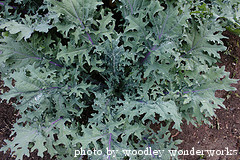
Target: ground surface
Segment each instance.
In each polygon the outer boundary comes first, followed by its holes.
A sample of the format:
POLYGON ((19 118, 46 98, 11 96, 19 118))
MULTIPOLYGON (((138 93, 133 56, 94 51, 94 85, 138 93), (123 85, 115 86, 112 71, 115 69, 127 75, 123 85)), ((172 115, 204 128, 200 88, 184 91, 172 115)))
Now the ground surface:
MULTIPOLYGON (((240 86, 240 80, 238 84, 234 85, 237 89, 237 91, 231 92, 221 91, 217 91, 216 94, 217 97, 225 98, 224 104, 225 104, 227 109, 220 109, 216 111, 217 117, 210 122, 212 122, 212 126, 203 125, 199 127, 195 127, 191 125, 183 124, 182 128, 183 132, 181 133, 174 133, 174 139, 182 139, 183 143, 179 145, 179 149, 190 150, 194 147, 195 150, 226 150, 226 146, 229 150, 237 150, 238 154, 240 151, 240 86)), ((231 72, 230 77, 240 79, 240 64, 238 61, 240 57, 240 46, 239 48, 240 38, 237 36, 225 31, 224 35, 231 38, 228 40, 224 40, 225 44, 228 48, 229 56, 225 53, 221 53, 221 62, 217 64, 220 66, 226 65, 226 71, 231 72)), ((8 136, 11 134, 11 128, 15 121, 18 116, 17 112, 11 106, 11 102, 10 104, 2 103, 0 106, 0 148, 4 143, 4 139, 9 139, 13 138, 8 136)), ((234 156, 226 155, 226 151, 224 151, 224 155, 216 155, 212 157, 208 157, 206 152, 204 156, 182 156, 181 159, 188 160, 198 160, 202 159, 213 160, 240 160, 240 155, 234 156)), ((0 152, 0 159, 5 160, 14 160, 14 157, 9 156, 9 152, 5 154, 2 152, 0 152)), ((24 157, 25 160, 41 160, 41 158, 37 156, 36 152, 32 152, 30 156, 31 158, 24 157)), ((43 159, 46 160, 50 159, 49 155, 46 153, 43 159)), ((3 83, 4 82, 0 81, 0 88, 3 88, 3 83)))
MULTIPOLYGON (((182 139, 184 143, 180 144, 178 149, 191 150, 193 146, 195 150, 224 150, 228 147, 229 151, 232 150, 238 150, 238 155, 240 151, 240 81, 238 81, 238 84, 232 86, 237 87, 237 91, 232 92, 220 91, 216 92, 215 96, 220 97, 225 99, 224 103, 227 109, 220 109, 216 111, 217 118, 212 120, 212 126, 210 127, 207 125, 203 125, 199 127, 195 127, 192 125, 188 125, 185 123, 182 127, 183 132, 178 134, 174 139, 182 139)), ((225 70, 230 72, 230 77, 233 78, 240 79, 240 46, 239 48, 240 41, 239 37, 228 32, 224 32, 225 37, 226 36, 230 38, 223 41, 228 48, 228 53, 231 55, 226 55, 227 52, 221 54, 221 62, 217 64, 221 67, 225 65, 225 70)), ((208 157, 206 152, 204 157, 196 156, 182 156, 181 158, 185 160, 198 160, 202 159, 213 160, 240 160, 240 155, 234 156, 226 155, 226 151, 221 155, 216 155, 212 157, 208 157)), ((222 154, 218 151, 218 153, 222 154)))

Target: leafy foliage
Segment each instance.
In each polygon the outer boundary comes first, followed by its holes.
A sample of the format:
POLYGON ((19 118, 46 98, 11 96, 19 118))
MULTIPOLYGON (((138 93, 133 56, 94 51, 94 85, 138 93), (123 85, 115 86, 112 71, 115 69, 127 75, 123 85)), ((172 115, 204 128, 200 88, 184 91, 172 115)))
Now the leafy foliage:
MULTIPOLYGON (((21 10, 8 11, 8 0, 1 10, 0 29, 2 33, 0 41, 0 61, 2 76, 10 91, 0 96, 8 101, 12 97, 16 97, 17 101, 14 105, 19 111, 22 116, 14 126, 12 135, 16 134, 14 141, 6 141, 7 145, 0 149, 6 152, 11 147, 11 155, 16 155, 18 159, 22 159, 23 155, 29 156, 29 151, 38 150, 38 156, 43 157, 43 152, 47 151, 51 156, 55 156, 59 159, 72 159, 75 150, 81 149, 98 149, 103 151, 102 155, 88 155, 92 159, 107 159, 106 147, 116 150, 130 149, 144 149, 148 146, 158 150, 164 150, 177 149, 176 144, 181 142, 171 140, 170 126, 181 131, 181 124, 184 119, 194 124, 209 123, 208 118, 215 116, 215 110, 220 107, 224 107, 223 100, 214 96, 215 90, 236 90, 229 85, 238 81, 229 78, 229 73, 224 71, 224 67, 220 68, 215 64, 220 57, 218 52, 227 49, 222 43, 224 27, 220 17, 227 16, 232 23, 238 12, 225 11, 221 7, 224 2, 217 1, 213 3, 185 1, 129 0, 123 0, 116 2, 123 19, 123 32, 118 33, 115 29, 116 21, 111 10, 102 8, 102 2, 95 0, 64 0, 60 1, 50 0, 45 0, 40 3, 33 3, 27 0, 16 0, 14 4, 19 4, 31 9, 28 15, 21 10), (160 130, 156 132, 150 127, 150 123, 161 123, 160 130), (21 17, 15 14, 20 11, 21 17), (210 11, 210 7, 216 10, 210 11), (14 79, 15 84, 11 85, 14 79)), ((130 158, 135 159, 148 159, 150 155, 125 155, 118 151, 116 159, 130 158)), ((163 154, 161 159, 170 159, 170 154, 163 154)), ((231 5, 236 6, 239 2, 229 1, 231 5)))

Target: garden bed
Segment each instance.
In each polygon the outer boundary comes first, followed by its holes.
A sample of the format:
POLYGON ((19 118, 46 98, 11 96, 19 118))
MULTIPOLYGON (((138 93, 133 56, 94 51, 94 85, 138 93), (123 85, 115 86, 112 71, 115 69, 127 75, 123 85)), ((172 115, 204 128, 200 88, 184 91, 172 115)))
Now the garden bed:
POLYGON ((87 154, 89 159, 114 159, 119 160, 160 158, 165 160, 173 159, 169 151, 178 147, 179 158, 193 160, 207 159, 212 160, 226 160, 237 159, 239 155, 239 100, 240 96, 238 79, 240 78, 239 67, 239 37, 228 32, 223 32, 228 24, 234 28, 240 19, 237 15, 240 4, 231 2, 220 1, 213 3, 206 1, 190 3, 179 1, 172 2, 158 1, 136 1, 124 0, 115 2, 117 11, 105 8, 108 1, 104 1, 105 5, 99 1, 58 1, 50 0, 45 3, 32 3, 31 1, 14 3, 2 3, 1 13, 5 19, 0 19, 1 25, 0 57, 2 77, 5 82, 0 81, 0 88, 5 94, 1 95, 0 118, 1 152, 3 159, 71 159, 75 157, 79 159, 87 159, 78 149, 88 150, 87 154), (18 12, 22 14, 14 20, 6 15, 18 12), (143 153, 143 149, 157 150, 157 154, 151 153, 143 153), (207 124, 210 117, 215 116, 215 111, 218 117, 210 120, 211 126, 201 124, 207 124), (125 148, 136 153, 128 154, 124 153, 125 148), (91 154, 96 148, 102 154, 91 154), (109 150, 117 151, 115 155, 109 154, 109 150), (213 150, 213 156, 208 156, 209 150, 213 150), (215 109, 225 105, 227 109, 215 109), (19 9, 23 2, 26 8, 19 9), (225 12, 227 8, 232 8, 230 12, 225 12), (208 150, 201 153, 195 150, 208 150), (26 28, 26 32, 18 28, 26 28), (230 40, 223 39, 226 35, 230 40), (196 127, 186 122, 194 123, 196 127), (15 111, 13 106, 20 110, 15 111))
MULTIPOLYGON (((203 125, 195 128, 192 124, 188 125, 185 122, 182 126, 183 132, 173 132, 172 136, 175 140, 180 139, 184 141, 179 145, 179 150, 191 150, 193 147, 197 150, 203 150, 207 149, 212 150, 223 150, 227 147, 232 150, 238 150, 240 153, 240 117, 239 119, 240 111, 240 80, 237 84, 233 85, 238 89, 233 92, 219 91, 215 92, 217 97, 225 98, 224 104, 226 105, 226 109, 219 109, 216 113, 218 118, 214 118, 211 122, 213 126, 203 125)), ((224 32, 225 36, 229 37, 229 40, 224 40, 225 44, 228 48, 227 52, 221 53, 221 62, 218 63, 219 66, 226 66, 226 71, 231 72, 230 77, 233 78, 240 79, 240 65, 238 61, 240 57, 240 49, 239 45, 240 39, 239 37, 229 32, 224 32)), ((11 104, 2 103, 0 107, 0 124, 1 128, 0 133, 0 146, 4 145, 4 139, 11 139, 14 137, 8 137, 11 133, 11 129, 16 120, 19 116, 17 111, 15 111, 11 104)), ((202 157, 198 156, 183 156, 179 158, 186 160, 198 160, 201 158, 208 160, 233 160, 240 159, 240 156, 231 156, 227 155, 221 156, 216 156, 211 157, 206 156, 202 157)), ((9 152, 5 154, 2 152, 0 152, 0 157, 5 160, 14 160, 14 158, 10 156, 9 152)), ((41 159, 43 158, 37 156, 37 152, 36 151, 31 154, 30 158, 26 157, 24 159, 26 160, 41 159)), ((0 87, 6 91, 8 90, 4 85, 3 81, 0 82, 0 87)), ((45 152, 44 160, 49 160, 50 155, 45 152)))

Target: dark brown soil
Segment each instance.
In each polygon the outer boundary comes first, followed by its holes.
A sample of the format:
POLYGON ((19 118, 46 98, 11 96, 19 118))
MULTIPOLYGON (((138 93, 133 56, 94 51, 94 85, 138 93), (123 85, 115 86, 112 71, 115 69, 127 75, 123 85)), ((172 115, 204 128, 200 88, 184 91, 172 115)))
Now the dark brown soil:
MULTIPOLYGON (((2 147, 4 143, 5 145, 4 139, 12 139, 9 136, 11 132, 12 125, 14 124, 16 120, 16 116, 17 114, 14 110, 14 108, 10 106, 10 105, 5 102, 3 102, 0 106, 0 147, 2 147)), ((3 160, 13 159, 15 159, 10 157, 9 152, 7 154, 3 154, 3 152, 0 152, 0 158, 1 156, 3 160)), ((3 87, 3 81, 0 81, 0 88, 4 88, 4 92, 8 89, 5 87, 3 87)))
MULTIPOLYGON (((227 146, 229 150, 237 150, 238 155, 232 156, 230 155, 226 155, 226 151, 223 153, 224 155, 216 155, 210 158, 205 151, 205 156, 192 156, 188 155, 184 156, 181 156, 181 159, 188 160, 198 160, 202 159, 213 160, 240 160, 240 154, 239 156, 240 148, 240 81, 238 81, 238 84, 233 85, 238 89, 233 92, 220 91, 220 90, 215 93, 215 96, 218 97, 225 98, 224 104, 226 107, 226 109, 220 109, 216 111, 217 118, 211 120, 213 126, 203 125, 199 127, 195 127, 192 125, 187 125, 185 122, 181 129, 184 131, 173 138, 177 139, 182 139, 183 143, 179 147, 180 150, 191 150, 194 146, 194 150, 225 150, 227 146)), ((221 62, 217 64, 221 67, 221 66, 225 66, 226 71, 230 72, 230 78, 240 79, 240 65, 239 61, 240 57, 240 49, 239 45, 240 41, 240 37, 227 32, 222 33, 229 38, 224 40, 225 45, 228 47, 229 55, 225 53, 221 53, 221 62)), ((219 154, 219 151, 217 153, 219 154)))
MULTIPOLYGON (((216 96, 219 97, 225 98, 224 103, 227 109, 220 109, 216 111, 217 117, 211 121, 213 126, 203 125, 195 128, 192 124, 188 125, 185 122, 182 126, 183 133, 176 132, 171 136, 175 139, 180 139, 184 142, 178 146, 180 150, 190 150, 194 147, 195 150, 224 150, 228 147, 229 151, 232 150, 237 150, 238 155, 233 156, 229 155, 226 155, 226 150, 223 155, 216 155, 212 157, 208 157, 206 151, 204 156, 193 156, 187 155, 179 157, 184 160, 198 160, 202 159, 211 160, 240 160, 240 117, 240 81, 233 86, 237 87, 237 91, 232 92, 220 91, 216 91, 216 96)), ((230 38, 229 40, 224 40, 226 46, 228 46, 229 56, 225 53, 221 53, 221 63, 218 63, 219 66, 226 66, 226 71, 231 72, 230 77, 240 79, 240 64, 238 61, 240 57, 240 46, 239 48, 240 39, 239 37, 228 32, 224 32, 224 35, 230 38)), ((15 122, 18 115, 11 105, 4 102, 5 103, 0 104, 0 148, 4 143, 4 139, 10 139, 13 138, 8 136, 11 134, 11 127, 15 122)), ((9 152, 6 153, 0 152, 0 159, 5 160, 14 160, 15 158, 10 156, 9 152)), ((37 156, 37 151, 31 153, 30 158, 25 157, 24 160, 38 160, 43 159, 37 156)), ((44 160, 49 160, 50 158, 49 154, 45 153, 44 160)), ((0 81, 0 88, 4 88, 4 92, 8 89, 3 87, 3 81, 0 81)))
MULTIPOLYGON (((0 103, 0 147, 1 147, 6 144, 5 143, 4 140, 7 139, 11 140, 15 136, 10 137, 11 131, 11 129, 17 118, 19 118, 20 115, 18 113, 11 105, 12 102, 16 100, 13 97, 8 105, 5 100, 1 105, 0 103)), ((30 153, 30 159, 29 157, 25 157, 22 159, 27 160, 50 160, 50 156, 46 151, 44 154, 44 158, 37 156, 37 150, 33 151, 35 152, 30 153)), ((10 155, 10 149, 7 153, 3 154, 3 152, 0 152, 0 159, 3 160, 15 160, 15 158, 10 155)), ((1 89, 3 89, 3 92, 9 91, 7 87, 4 87, 4 82, 1 80, 0 81, 0 88, 1 89)), ((0 93, 0 95, 2 94, 0 89, 0 93)), ((1 79, 1 76, 0 78, 1 79)))

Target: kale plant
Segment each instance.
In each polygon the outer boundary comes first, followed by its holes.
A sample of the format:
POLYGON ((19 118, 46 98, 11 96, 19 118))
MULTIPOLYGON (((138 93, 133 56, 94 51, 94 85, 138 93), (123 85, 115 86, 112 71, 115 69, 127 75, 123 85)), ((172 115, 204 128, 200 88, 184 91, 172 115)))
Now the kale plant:
MULTIPOLYGON (((236 90, 229 85, 238 81, 229 78, 229 73, 215 65, 220 57, 219 52, 226 49, 221 40, 225 37, 221 34, 224 30, 221 19, 223 10, 218 9, 218 3, 210 3, 189 1, 123 0, 117 1, 117 11, 122 13, 121 25, 117 26, 111 10, 103 7, 103 3, 98 0, 44 0, 37 3, 27 0, 16 0, 12 2, 8 1, 1 3, 1 13, 0 68, 5 85, 9 87, 10 91, 1 95, 1 99, 9 101, 11 97, 16 97, 17 101, 13 105, 19 112, 21 116, 13 127, 11 135, 17 134, 12 141, 6 140, 7 145, 0 149, 6 152, 10 147, 12 155, 21 160, 24 155, 29 156, 30 151, 38 150, 38 156, 43 157, 43 152, 47 151, 51 156, 60 159, 74 159, 75 150, 103 150, 101 155, 88 155, 88 159, 146 159, 153 158, 159 159, 160 156, 144 155, 126 155, 120 150, 143 150, 147 147, 159 150, 166 150, 161 156, 161 159, 171 159, 167 150, 175 149, 180 140, 173 141, 170 132, 171 127, 180 131, 183 119, 195 125, 209 122, 209 118, 215 116, 215 110, 223 106, 223 99, 214 96, 216 90, 236 90), (154 123, 160 123, 161 127, 156 133, 149 125, 154 123), (119 150, 115 156, 107 155, 106 149, 119 150), (206 9, 213 7, 216 11, 206 9)), ((79 155, 77 159, 83 157, 79 155)))

